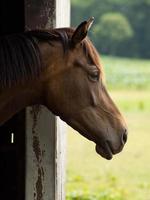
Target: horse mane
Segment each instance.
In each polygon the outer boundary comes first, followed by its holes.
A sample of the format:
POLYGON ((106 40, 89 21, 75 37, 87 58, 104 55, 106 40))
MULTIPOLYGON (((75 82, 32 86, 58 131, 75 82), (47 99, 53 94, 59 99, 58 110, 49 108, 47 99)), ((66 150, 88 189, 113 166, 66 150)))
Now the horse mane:
MULTIPOLYGON (((40 73, 43 69, 42 60, 40 50, 38 45, 39 41, 43 41, 48 42, 51 46, 53 41, 59 41, 63 44, 64 53, 69 49, 70 39, 75 29, 67 28, 62 28, 60 29, 52 29, 47 31, 39 30, 28 31, 23 33, 14 34, 0 37, 0 88, 12 87, 14 85, 39 77, 40 73)), ((98 63, 98 57, 95 52, 94 48, 91 44, 89 40, 86 40, 83 44, 83 48, 88 58, 94 62, 98 63)))
POLYGON ((50 32, 35 30, 37 31, 30 31, 22 33, 14 34, 0 37, 0 88, 2 88, 11 87, 19 82, 19 83, 23 83, 26 81, 31 80, 34 78, 38 77, 43 68, 40 50, 38 45, 39 41, 40 40, 49 42, 50 45, 53 40, 57 40, 66 41, 66 39, 62 38, 65 36, 60 35, 56 30, 55 34, 54 31, 50 32))

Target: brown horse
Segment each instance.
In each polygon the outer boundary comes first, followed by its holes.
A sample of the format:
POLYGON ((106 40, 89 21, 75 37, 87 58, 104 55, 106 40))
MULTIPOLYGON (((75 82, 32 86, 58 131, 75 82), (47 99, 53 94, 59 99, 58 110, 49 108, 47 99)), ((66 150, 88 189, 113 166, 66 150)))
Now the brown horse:
POLYGON ((121 151, 127 139, 126 125, 123 118, 106 91, 103 79, 103 72, 102 67, 99 61, 99 55, 90 41, 86 36, 89 28, 93 21, 92 17, 91 19, 80 24, 76 30, 69 28, 54 29, 47 31, 31 31, 19 34, 10 35, 0 38, 0 123, 1 125, 19 111, 29 105, 41 104, 46 106, 51 111, 84 136, 90 140, 96 143, 96 151, 102 156, 107 159, 111 159, 113 155, 121 151))

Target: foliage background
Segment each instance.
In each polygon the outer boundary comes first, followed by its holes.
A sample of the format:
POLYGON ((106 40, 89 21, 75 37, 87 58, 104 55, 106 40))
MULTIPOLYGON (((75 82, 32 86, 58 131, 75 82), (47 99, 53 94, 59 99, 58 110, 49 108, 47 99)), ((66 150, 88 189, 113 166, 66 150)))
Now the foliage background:
POLYGON ((86 0, 80 1, 82 0, 72 0, 72 10, 71 14, 72 24, 74 26, 78 25, 79 22, 88 18, 91 16, 95 16, 95 21, 93 29, 91 33, 91 37, 99 51, 100 49, 101 53, 105 53, 113 55, 117 55, 135 57, 149 58, 150 56, 150 0, 86 0), (111 48, 107 50, 103 48, 103 43, 106 46, 108 38, 110 39, 113 34, 116 30, 116 26, 112 26, 111 29, 109 25, 112 20, 112 15, 107 20, 107 24, 105 20, 105 26, 103 26, 103 19, 106 14, 113 14, 118 13, 118 19, 116 16, 116 23, 117 25, 119 20, 120 24, 120 29, 116 31, 118 32, 118 37, 123 34, 125 34, 125 36, 122 40, 118 41, 111 39, 111 46, 115 46, 115 51, 111 48), (130 33, 130 37, 126 37, 126 32, 130 33), (104 36, 105 35, 108 37, 104 38, 104 36), (125 30, 123 32, 121 29, 125 30), (109 38, 108 36, 109 33, 109 38))
POLYGON ((66 196, 66 200, 150 200, 150 139, 150 63, 150 0, 72 0, 72 25, 77 26, 81 21, 85 20, 91 16, 95 16, 95 22, 89 33, 90 37, 101 54, 100 59, 105 71, 107 88, 113 99, 125 117, 128 125, 129 131, 128 141, 123 151, 117 155, 110 161, 105 160, 96 154, 94 144, 87 140, 70 128, 68 128, 67 169, 66 196), (119 38, 120 34, 124 37, 119 38))

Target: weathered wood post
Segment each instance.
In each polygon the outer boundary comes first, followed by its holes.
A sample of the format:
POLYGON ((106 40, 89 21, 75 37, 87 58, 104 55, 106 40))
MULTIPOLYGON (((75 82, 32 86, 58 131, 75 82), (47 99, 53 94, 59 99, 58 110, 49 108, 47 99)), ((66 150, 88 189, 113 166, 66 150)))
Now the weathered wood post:
MULTIPOLYGON (((65 127, 62 121, 58 118, 53 115, 45 108, 41 106, 42 107, 30 107, 26 109, 26 169, 25 200, 65 200, 64 187, 64 181, 65 171, 64 167, 65 163, 65 141, 66 143, 65 134, 65 127)), ((25 25, 26 29, 44 28, 69 26, 70 16, 70 4, 69 0, 25 0, 25 25)))

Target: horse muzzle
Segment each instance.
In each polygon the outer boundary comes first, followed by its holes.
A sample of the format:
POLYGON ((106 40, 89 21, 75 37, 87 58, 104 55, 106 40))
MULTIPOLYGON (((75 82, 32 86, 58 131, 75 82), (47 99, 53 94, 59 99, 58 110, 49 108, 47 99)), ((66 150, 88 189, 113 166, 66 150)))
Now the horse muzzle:
POLYGON ((125 129, 125 131, 122 135, 121 139, 120 144, 117 148, 113 146, 112 142, 110 140, 102 141, 104 142, 100 144, 96 144, 96 152, 104 158, 108 160, 110 160, 114 157, 112 156, 120 152, 121 152, 127 140, 127 132, 125 129))

